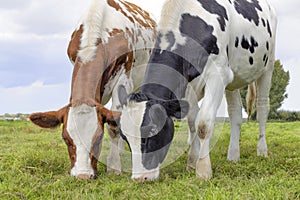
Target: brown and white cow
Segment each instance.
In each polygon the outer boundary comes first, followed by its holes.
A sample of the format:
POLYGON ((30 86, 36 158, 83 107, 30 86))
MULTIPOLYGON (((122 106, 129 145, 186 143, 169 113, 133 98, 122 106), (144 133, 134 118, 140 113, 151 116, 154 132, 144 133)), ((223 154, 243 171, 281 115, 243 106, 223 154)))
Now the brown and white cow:
POLYGON ((97 163, 100 153, 105 121, 109 124, 109 134, 111 138, 111 147, 107 162, 109 173, 121 173, 121 166, 118 148, 119 134, 115 119, 119 114, 120 106, 116 89, 121 84, 125 86, 128 91, 135 91, 140 86, 143 79, 146 64, 150 55, 154 42, 156 34, 155 28, 156 24, 147 12, 132 3, 120 0, 93 0, 87 13, 83 17, 77 30, 74 31, 68 48, 68 55, 74 66, 71 89, 71 95, 69 104, 57 111, 31 114, 30 118, 33 123, 44 128, 55 128, 63 124, 62 136, 67 146, 71 163, 71 176, 83 179, 94 178, 97 172, 97 163), (104 106, 110 99, 112 97, 112 105, 111 110, 106 109, 104 106))

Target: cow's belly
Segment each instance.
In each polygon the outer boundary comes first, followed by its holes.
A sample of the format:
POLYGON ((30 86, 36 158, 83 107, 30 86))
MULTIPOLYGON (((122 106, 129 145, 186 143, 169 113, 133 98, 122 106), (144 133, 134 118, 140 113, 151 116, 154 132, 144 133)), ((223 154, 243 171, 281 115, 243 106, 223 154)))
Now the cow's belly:
POLYGON ((234 79, 233 80, 225 89, 232 90, 238 89, 247 85, 251 83, 257 79, 265 72, 265 68, 264 68, 260 66, 250 66, 252 67, 246 66, 239 66, 234 70, 233 71, 234 75, 234 79))
POLYGON ((255 49, 255 53, 252 53, 248 50, 243 49, 240 47, 234 49, 231 53, 232 56, 229 57, 229 66, 234 74, 234 78, 232 82, 225 89, 233 90, 238 89, 254 81, 260 77, 267 69, 269 67, 268 63, 270 56, 270 51, 267 50, 265 43, 269 40, 266 38, 259 40, 260 46, 255 49))

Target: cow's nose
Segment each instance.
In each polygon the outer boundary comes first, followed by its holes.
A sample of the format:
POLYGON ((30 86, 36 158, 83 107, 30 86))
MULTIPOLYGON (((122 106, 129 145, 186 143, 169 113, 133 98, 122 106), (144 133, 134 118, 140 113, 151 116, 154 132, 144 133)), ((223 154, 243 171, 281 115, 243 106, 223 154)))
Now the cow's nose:
POLYGON ((95 178, 94 177, 94 176, 90 174, 80 174, 76 177, 79 179, 86 180, 95 178))

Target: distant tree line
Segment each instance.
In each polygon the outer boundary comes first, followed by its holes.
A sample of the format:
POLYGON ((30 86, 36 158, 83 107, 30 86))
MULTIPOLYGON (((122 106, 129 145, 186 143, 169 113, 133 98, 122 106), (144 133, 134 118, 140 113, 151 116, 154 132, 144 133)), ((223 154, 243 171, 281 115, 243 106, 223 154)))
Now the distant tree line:
POLYGON ((29 116, 28 114, 24 114, 20 113, 14 114, 5 113, 4 115, 0 116, 0 119, 3 120, 13 121, 18 120, 24 121, 28 120, 28 116, 29 116))

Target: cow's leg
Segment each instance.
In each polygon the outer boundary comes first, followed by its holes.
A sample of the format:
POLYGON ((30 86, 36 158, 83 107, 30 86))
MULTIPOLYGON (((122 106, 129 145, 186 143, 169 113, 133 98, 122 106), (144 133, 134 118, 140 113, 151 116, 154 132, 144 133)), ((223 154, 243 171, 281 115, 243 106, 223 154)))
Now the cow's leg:
POLYGON ((257 119, 259 123, 259 136, 257 148, 257 155, 259 156, 263 156, 267 157, 268 153, 267 153, 266 132, 266 124, 268 116, 269 110, 269 91, 271 86, 271 82, 273 70, 273 65, 274 63, 270 61, 269 68, 268 67, 269 70, 264 73, 257 81, 257 101, 256 105, 257 111, 257 119))
MULTIPOLYGON (((119 127, 110 125, 107 125, 108 132, 110 136, 111 140, 110 145, 110 151, 109 155, 107 159, 107 173, 111 173, 120 174, 121 172, 121 166, 120 153, 123 148, 123 140, 120 136, 119 127)), ((118 89, 120 85, 126 86, 125 87, 128 93, 133 91, 133 86, 132 81, 128 78, 126 74, 122 74, 119 78, 119 79, 112 92, 112 105, 111 110, 116 111, 121 111, 120 102, 119 103, 118 93, 118 89)))
POLYGON ((199 93, 200 98, 197 95, 193 89, 192 86, 188 85, 186 93, 186 97, 190 105, 190 107, 189 112, 187 117, 189 132, 188 143, 190 147, 188 155, 187 164, 187 171, 194 170, 196 169, 196 164, 199 157, 200 149, 200 141, 198 136, 196 132, 195 122, 197 115, 199 111, 198 100, 203 98, 203 92, 199 93))
POLYGON ((196 168, 196 163, 199 157, 200 141, 198 136, 196 132, 195 123, 196 116, 199 111, 199 108, 197 104, 192 109, 191 107, 189 114, 187 118, 188 122, 189 132, 188 143, 190 147, 188 155, 187 164, 187 169, 188 171, 196 168))
POLYGON ((119 128, 118 126, 108 125, 107 123, 107 129, 111 140, 110 141, 110 150, 109 155, 107 159, 107 173, 112 174, 110 173, 116 174, 120 174, 121 172, 121 163, 119 149, 119 143, 121 139, 120 136, 119 132, 119 128))
MULTIPOLYGON (((212 135, 214 128, 214 124, 217 111, 221 103, 225 88, 229 81, 223 82, 221 77, 216 71, 215 75, 208 76, 205 87, 205 92, 202 104, 201 105, 200 110, 197 115, 196 124, 196 131, 200 139, 200 146, 201 144, 199 158, 196 164, 196 174, 200 177, 198 178, 206 180, 212 177, 212 173, 210 158, 209 153, 210 148, 210 139, 212 135)), ((228 78, 232 77, 229 73, 228 78)), ((226 75, 223 72, 222 75, 226 75)))
POLYGON ((240 131, 242 123, 242 103, 239 90, 230 91, 226 90, 226 93, 227 107, 230 120, 230 128, 231 132, 230 137, 230 142, 229 146, 227 159, 230 161, 237 162, 240 158, 240 149, 239 145, 240 131))

